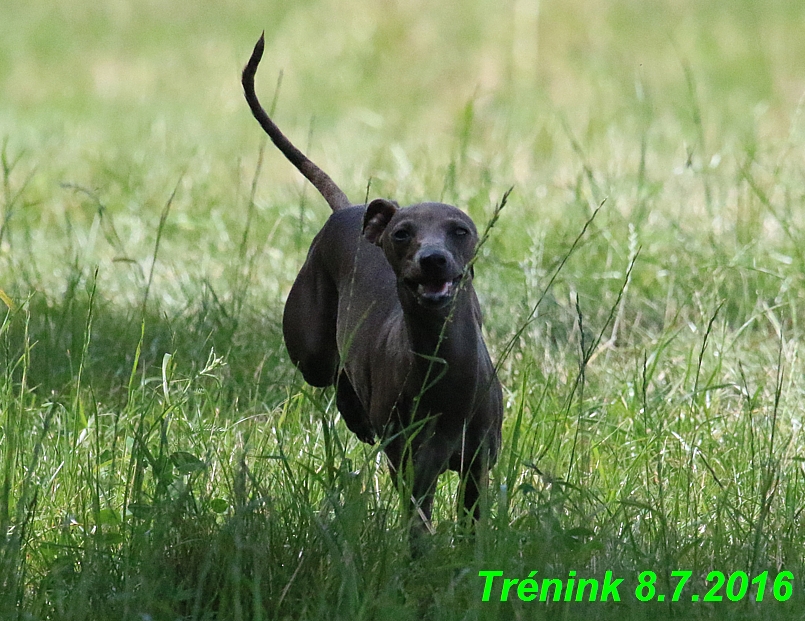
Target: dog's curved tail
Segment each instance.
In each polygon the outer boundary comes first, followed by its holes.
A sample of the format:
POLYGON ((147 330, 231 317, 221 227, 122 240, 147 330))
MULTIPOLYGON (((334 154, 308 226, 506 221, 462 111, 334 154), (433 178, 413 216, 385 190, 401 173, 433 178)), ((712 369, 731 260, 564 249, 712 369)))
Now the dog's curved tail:
POLYGON ((257 41, 251 56, 242 73, 242 81, 245 97, 255 118, 276 146, 283 154, 314 186, 325 199, 333 211, 350 206, 352 204, 346 195, 329 176, 292 144, 271 119, 260 103, 256 95, 254 87, 254 77, 264 51, 264 32, 257 41))

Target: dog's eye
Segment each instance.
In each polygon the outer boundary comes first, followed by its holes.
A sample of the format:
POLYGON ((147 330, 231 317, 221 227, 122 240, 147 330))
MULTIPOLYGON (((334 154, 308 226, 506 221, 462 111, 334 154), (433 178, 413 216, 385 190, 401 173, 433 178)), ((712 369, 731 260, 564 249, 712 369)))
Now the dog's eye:
POLYGON ((456 236, 461 237, 465 236, 469 234, 469 230, 467 228, 463 227, 457 227, 453 230, 453 234, 456 236))
POLYGON ((392 233, 392 237, 394 241, 400 242, 404 242, 409 240, 411 236, 410 232, 406 229, 398 229, 392 233))

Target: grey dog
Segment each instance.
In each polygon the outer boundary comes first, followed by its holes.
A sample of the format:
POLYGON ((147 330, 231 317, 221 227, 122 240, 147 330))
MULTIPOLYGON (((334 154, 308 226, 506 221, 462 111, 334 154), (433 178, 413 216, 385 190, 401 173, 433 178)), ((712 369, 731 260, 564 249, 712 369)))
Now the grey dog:
POLYGON ((377 199, 366 205, 353 205, 338 186, 284 136, 259 103, 254 90, 254 76, 264 50, 264 36, 260 36, 241 78, 251 112, 277 147, 316 188, 332 208, 332 214, 312 242, 305 262, 288 295, 283 317, 283 333, 289 355, 308 383, 317 387, 336 386, 336 405, 349 429, 365 442, 372 443, 381 438, 397 488, 411 491, 409 509, 412 537, 429 527, 437 479, 447 468, 460 474, 458 498, 466 516, 475 521, 480 517, 480 500, 499 449, 503 409, 501 387, 482 336, 480 307, 473 285, 472 261, 479 238, 473 221, 456 207, 429 201, 402 208, 391 200, 377 199))

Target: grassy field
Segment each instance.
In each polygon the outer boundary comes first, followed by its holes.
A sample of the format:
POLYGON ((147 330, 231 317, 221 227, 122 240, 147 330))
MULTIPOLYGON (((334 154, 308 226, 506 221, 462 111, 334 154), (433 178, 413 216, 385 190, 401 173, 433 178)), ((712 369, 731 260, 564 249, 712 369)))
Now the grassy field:
POLYGON ((805 440, 802 433, 805 288, 805 4, 800 0, 427 2, 318 0, 169 3, 146 0, 60 3, 6 0, 0 25, 0 619, 116 620, 233 619, 800 619, 805 596, 805 440), (492 358, 499 363, 506 403, 503 451, 491 479, 488 517, 471 537, 455 523, 455 477, 443 476, 435 508, 436 533, 423 557, 412 561, 382 455, 354 439, 336 413, 332 392, 308 388, 287 359, 279 329, 283 298, 329 208, 265 140, 242 98, 238 74, 263 28, 268 42, 257 85, 264 103, 276 99, 276 120, 358 203, 368 193, 409 203, 438 198, 462 207, 483 227, 507 188, 515 188, 478 261, 476 276, 492 358), (503 571, 506 578, 621 578, 620 602, 524 602, 513 587, 504 603, 500 576, 483 602, 486 571, 503 571), (681 571, 692 572, 677 602, 670 602, 681 571), (712 584, 717 571, 731 580, 702 602, 712 584), (640 588, 640 574, 656 574, 656 593, 640 588), (767 571, 767 587, 740 587, 767 571))

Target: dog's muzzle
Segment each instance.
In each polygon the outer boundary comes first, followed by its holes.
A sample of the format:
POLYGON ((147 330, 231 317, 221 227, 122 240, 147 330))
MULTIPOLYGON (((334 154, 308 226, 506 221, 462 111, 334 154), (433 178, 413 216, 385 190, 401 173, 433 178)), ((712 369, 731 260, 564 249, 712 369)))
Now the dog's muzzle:
POLYGON ((461 272, 452 256, 440 248, 420 249, 412 265, 416 266, 404 279, 405 284, 412 293, 420 306, 431 309, 438 309, 447 306, 452 300, 458 288, 462 276, 461 272))

